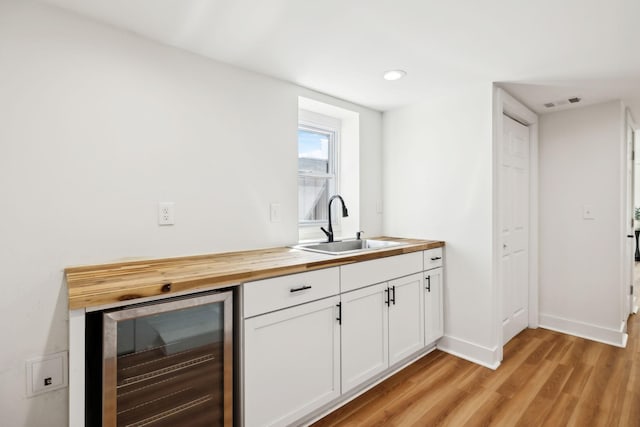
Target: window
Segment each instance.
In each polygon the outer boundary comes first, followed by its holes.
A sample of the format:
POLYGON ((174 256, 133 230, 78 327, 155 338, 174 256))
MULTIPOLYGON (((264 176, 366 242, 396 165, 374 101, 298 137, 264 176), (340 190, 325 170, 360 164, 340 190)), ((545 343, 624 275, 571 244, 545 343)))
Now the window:
POLYGON ((338 129, 326 126, 315 125, 300 123, 298 131, 298 220, 300 226, 317 226, 328 223, 328 213, 327 209, 329 197, 337 193, 337 151, 338 129))
POLYGON ((343 197, 349 212, 349 217, 342 217, 339 203, 333 203, 331 214, 335 240, 353 237, 360 228, 360 120, 359 113, 309 98, 299 97, 298 108, 298 237, 300 242, 326 240, 326 236, 319 227, 326 227, 328 222, 328 201, 331 196, 339 194, 343 197))

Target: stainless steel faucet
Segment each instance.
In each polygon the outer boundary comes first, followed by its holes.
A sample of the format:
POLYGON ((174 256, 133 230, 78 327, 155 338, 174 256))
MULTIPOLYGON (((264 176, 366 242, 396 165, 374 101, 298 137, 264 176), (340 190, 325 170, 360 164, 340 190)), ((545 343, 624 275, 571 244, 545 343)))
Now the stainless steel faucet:
POLYGON ((333 200, 337 198, 340 200, 342 207, 342 217, 348 217, 348 211, 345 205, 343 198, 339 195, 334 195, 329 199, 328 206, 328 231, 322 226, 321 229, 327 237, 327 242, 334 242, 334 235, 332 225, 332 220, 331 207, 333 200))

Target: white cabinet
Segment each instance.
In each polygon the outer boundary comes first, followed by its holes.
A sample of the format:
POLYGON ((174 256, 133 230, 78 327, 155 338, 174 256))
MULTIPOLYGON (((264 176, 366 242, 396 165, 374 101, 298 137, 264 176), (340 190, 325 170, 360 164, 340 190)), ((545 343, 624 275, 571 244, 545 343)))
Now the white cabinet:
POLYGON ((388 367, 421 350, 424 346, 423 277, 421 271, 423 267, 423 252, 418 252, 341 266, 342 336, 342 392, 344 393, 385 371, 388 367), (389 280, 376 284, 375 279, 389 280))
POLYGON ((388 367, 421 350, 424 346, 423 293, 422 274, 419 273, 341 294, 342 312, 341 349, 342 359, 342 393, 346 392, 363 383, 376 375, 385 371, 388 367))
POLYGON ((377 283, 380 283, 418 272, 423 271, 423 252, 414 252, 405 254, 344 265, 340 267, 340 289, 343 293, 377 283))
POLYGON ((423 258, 424 262, 424 270, 428 270, 439 267, 443 267, 443 248, 439 247, 441 248, 436 248, 424 251, 423 254, 424 254, 423 258))
POLYGON ((438 267, 424 272, 424 323, 425 343, 427 346, 443 336, 443 267, 438 267))
POLYGON ((337 294, 326 298, 326 294, 337 293, 339 277, 337 268, 333 268, 253 282, 244 285, 244 302, 245 308, 244 333, 244 404, 245 426, 281 426, 288 425, 340 396, 340 340, 339 309, 340 298, 337 294), (323 299, 306 302, 319 296, 323 299))
POLYGON ((418 273, 413 275, 393 280, 388 283, 390 297, 389 314, 389 361, 391 365, 422 349, 425 345, 423 328, 424 322, 422 274, 418 273))
POLYGON ((246 283, 244 287, 244 317, 251 317, 260 314, 308 302, 330 296, 339 294, 339 269, 335 267, 267 279, 246 283))
POLYGON ((435 342, 443 333, 442 298, 442 248, 422 251, 248 283, 244 287, 244 414, 246 427, 292 425, 329 402, 337 402, 342 395, 388 373, 390 367, 425 349, 425 345, 435 342))
POLYGON ((244 382, 245 400, 245 423, 246 427, 259 426, 281 426, 288 425, 339 396, 340 392, 340 327, 337 319, 339 298, 336 296, 251 318, 245 320, 244 354, 245 358, 244 382))
POLYGON ((342 358, 342 392, 345 393, 373 376, 386 370, 388 366, 388 290, 387 283, 383 283, 341 294, 342 312, 341 346, 342 358))

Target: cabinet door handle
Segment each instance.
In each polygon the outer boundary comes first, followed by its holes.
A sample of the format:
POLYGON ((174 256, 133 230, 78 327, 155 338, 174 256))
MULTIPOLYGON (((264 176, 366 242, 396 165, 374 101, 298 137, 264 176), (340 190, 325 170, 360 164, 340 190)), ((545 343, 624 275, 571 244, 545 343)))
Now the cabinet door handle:
POLYGON ((296 288, 292 288, 291 287, 290 292, 293 293, 302 291, 313 288, 309 285, 303 285, 303 286, 296 288))
POLYGON ((426 290, 429 292, 430 292, 431 281, 430 280, 430 275, 425 278, 427 282, 426 290))
POLYGON ((396 303, 396 297, 395 290, 395 286, 392 286, 391 288, 393 296, 391 299, 391 301, 393 304, 394 306, 396 303))
POLYGON ((341 302, 336 305, 336 306, 338 309, 338 317, 336 319, 338 322, 340 326, 341 324, 342 317, 341 302))
POLYGON ((438 256, 434 257, 431 257, 431 260, 434 261, 442 259, 442 257, 438 256))
POLYGON ((389 288, 387 288, 384 290, 385 294, 385 304, 388 306, 390 306, 389 292, 389 288))

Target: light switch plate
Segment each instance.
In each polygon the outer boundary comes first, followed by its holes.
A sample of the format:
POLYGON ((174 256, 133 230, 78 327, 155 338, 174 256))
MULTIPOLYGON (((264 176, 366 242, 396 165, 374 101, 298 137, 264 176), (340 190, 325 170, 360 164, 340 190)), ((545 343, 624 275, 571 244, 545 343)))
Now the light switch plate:
POLYGON ((583 208, 583 219, 588 220, 594 220, 595 218, 594 210, 592 205, 584 205, 583 208))
POLYGON ((67 387, 68 383, 68 353, 65 351, 41 357, 33 358, 26 361, 27 385, 27 396, 31 397, 42 393, 67 387))
POLYGON ((270 220, 272 223, 276 223, 281 222, 281 215, 280 210, 281 212, 281 207, 279 203, 271 203, 270 206, 270 220))

